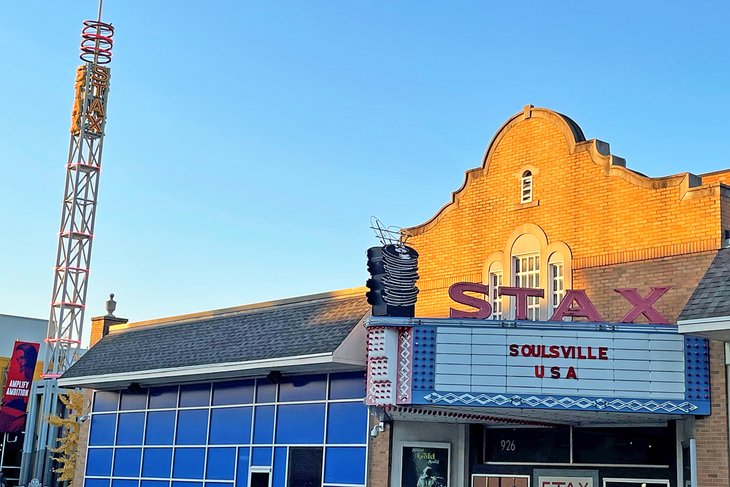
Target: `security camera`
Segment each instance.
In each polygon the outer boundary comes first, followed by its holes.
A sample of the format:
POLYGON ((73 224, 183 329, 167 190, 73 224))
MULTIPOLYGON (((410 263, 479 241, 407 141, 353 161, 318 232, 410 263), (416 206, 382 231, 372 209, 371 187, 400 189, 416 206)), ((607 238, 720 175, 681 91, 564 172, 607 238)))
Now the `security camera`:
POLYGON ((382 421, 375 425, 374 427, 370 432, 370 437, 374 439, 378 437, 379 434, 383 431, 384 431, 384 424, 382 421))

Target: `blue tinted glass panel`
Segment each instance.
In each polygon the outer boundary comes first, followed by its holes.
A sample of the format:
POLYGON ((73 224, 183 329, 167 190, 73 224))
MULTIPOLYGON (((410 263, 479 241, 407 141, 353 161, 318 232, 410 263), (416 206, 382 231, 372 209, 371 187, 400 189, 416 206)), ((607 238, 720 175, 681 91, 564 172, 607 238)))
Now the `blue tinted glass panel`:
POLYGON ((275 402, 276 398, 276 393, 277 385, 272 383, 266 379, 259 379, 255 382, 257 383, 256 390, 256 403, 266 403, 275 402))
POLYGON ((246 444, 250 443, 251 418, 251 407, 211 409, 210 444, 246 444))
POLYGON ((118 392, 102 391, 97 391, 94 396, 94 401, 93 412, 116 411, 118 407, 119 396, 118 392))
POLYGON ((177 481, 173 481, 172 483, 172 487, 203 487, 203 483, 201 482, 195 482, 177 481))
POLYGON ((147 477, 168 478, 170 477, 172 458, 172 448, 145 448, 143 457, 142 476, 147 477))
POLYGON ((272 466, 272 448, 268 447, 254 447, 252 454, 252 460, 251 464, 255 466, 272 466))
POLYGON ((140 473, 141 461, 141 456, 142 450, 138 448, 117 448, 115 452, 114 461, 113 475, 120 477, 138 477, 140 473))
POLYGON ((259 444, 272 444, 273 442, 274 416, 275 406, 258 406, 255 408, 254 431, 254 443, 259 444))
POLYGON ((84 486, 87 487, 110 487, 110 480, 108 479, 85 479, 84 486))
POLYGON ((361 399, 365 397, 365 374, 361 372, 352 373, 330 374, 330 399, 361 399))
POLYGON ((179 448, 175 450, 174 459, 173 478, 203 479, 205 452, 205 448, 179 448))
POLYGON ((178 412, 178 420, 176 444, 195 445, 202 445, 206 444, 208 420, 208 410, 182 410, 178 412))
POLYGON ((138 480, 120 479, 114 479, 113 478, 111 487, 138 487, 139 482, 138 480))
POLYGON ((304 376, 286 377, 283 382, 279 386, 279 402, 301 401, 310 400, 324 400, 326 393, 326 375, 318 375, 316 376, 304 376))
POLYGON ((208 455, 206 475, 206 479, 221 480, 233 480, 234 476, 236 455, 236 448, 210 448, 208 451, 208 455))
POLYGON ((120 413, 119 416, 117 431, 117 445, 142 445, 144 428, 145 413, 139 412, 133 413, 120 413))
POLYGON ((252 379, 247 381, 238 381, 217 383, 213 385, 213 405, 222 405, 249 404, 253 402, 254 384, 252 379))
POLYGON ((173 442, 175 422, 175 411, 154 411, 147 414, 147 426, 145 444, 150 445, 171 445, 173 442))
POLYGON ((140 483, 140 487, 169 487, 170 483, 169 481, 149 480, 142 480, 140 483))
POLYGON ((106 414, 102 415, 92 415, 91 422, 91 428, 89 440, 89 446, 110 446, 114 444, 114 440, 116 425, 116 414, 106 414))
POLYGON ((121 403, 120 410, 138 410, 145 409, 147 405, 147 392, 139 393, 134 393, 127 391, 122 391, 121 396, 121 403))
POLYGON ((325 454, 325 483, 363 484, 365 479, 366 452, 365 448, 334 448, 327 448, 325 454))
POLYGON ((151 388, 149 391, 149 409, 168 408, 173 408, 177 407, 178 397, 177 398, 178 386, 169 386, 167 387, 163 387, 151 388))
POLYGON ((368 412, 367 407, 364 403, 330 403, 328 412, 327 435, 327 443, 344 444, 366 444, 368 412))
POLYGON ((324 414, 325 408, 324 404, 299 404, 295 405, 282 405, 278 407, 276 435, 276 442, 290 444, 319 444, 323 443, 324 431, 324 414))
POLYGON ((88 450, 88 455, 86 465, 86 476, 107 476, 111 475, 112 463, 112 454, 113 450, 110 448, 100 448, 102 449, 93 448, 88 450))
POLYGON ((180 387, 180 407, 208 406, 210 401, 210 390, 211 384, 207 383, 205 384, 200 384, 184 385, 180 387))
POLYGON ((236 487, 247 487, 248 481, 249 448, 238 448, 238 466, 236 478, 236 487))
POLYGON ((204 487, 233 487, 233 484, 228 482, 206 482, 204 487))
POLYGON ((272 474, 272 487, 286 487, 287 450, 285 447, 276 447, 274 453, 274 464, 272 474))

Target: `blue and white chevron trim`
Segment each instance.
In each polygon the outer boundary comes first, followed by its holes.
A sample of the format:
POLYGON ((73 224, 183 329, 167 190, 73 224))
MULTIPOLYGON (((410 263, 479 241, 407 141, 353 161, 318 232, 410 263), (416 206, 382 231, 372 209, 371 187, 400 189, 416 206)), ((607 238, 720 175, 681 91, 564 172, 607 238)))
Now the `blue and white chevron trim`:
POLYGON ((469 405, 484 406, 576 410, 639 412, 661 413, 668 414, 702 414, 704 408, 694 403, 686 401, 633 399, 572 397, 527 395, 454 393, 433 391, 422 396, 426 403, 435 404, 469 406, 469 405))

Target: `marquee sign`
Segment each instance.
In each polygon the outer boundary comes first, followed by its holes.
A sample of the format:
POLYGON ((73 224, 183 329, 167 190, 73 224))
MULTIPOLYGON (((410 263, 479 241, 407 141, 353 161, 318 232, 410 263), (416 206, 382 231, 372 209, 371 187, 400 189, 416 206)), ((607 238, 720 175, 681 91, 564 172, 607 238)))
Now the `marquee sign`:
POLYGON ((707 340, 678 334, 676 326, 571 322, 567 323, 523 322, 506 323, 482 320, 431 319, 412 320, 389 317, 372 317, 369 322, 367 403, 372 404, 452 405, 494 407, 707 415, 710 411, 709 370, 709 348, 707 340))

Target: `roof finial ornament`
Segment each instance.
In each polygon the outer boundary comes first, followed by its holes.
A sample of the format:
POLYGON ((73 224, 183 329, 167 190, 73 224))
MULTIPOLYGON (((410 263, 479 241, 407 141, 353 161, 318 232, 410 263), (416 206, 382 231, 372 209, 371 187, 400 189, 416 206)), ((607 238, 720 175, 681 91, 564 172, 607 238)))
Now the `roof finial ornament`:
POLYGON ((113 293, 109 294, 110 298, 107 302, 106 300, 106 305, 107 317, 114 317, 114 312, 116 308, 116 301, 114 301, 114 295, 113 293))
POLYGON ((526 120, 527 119, 531 118, 532 114, 532 110, 534 107, 533 105, 529 104, 527 105, 525 105, 523 109, 523 113, 526 120))

